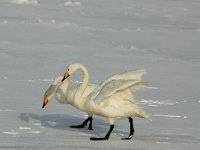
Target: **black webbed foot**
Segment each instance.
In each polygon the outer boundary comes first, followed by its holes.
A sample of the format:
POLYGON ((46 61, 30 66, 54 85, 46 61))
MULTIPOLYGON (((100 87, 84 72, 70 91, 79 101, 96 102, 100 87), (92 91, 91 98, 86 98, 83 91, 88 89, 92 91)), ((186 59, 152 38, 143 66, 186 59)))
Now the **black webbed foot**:
POLYGON ((89 125, 88 130, 92 130, 94 129, 90 126, 89 125))
POLYGON ((120 139, 122 140, 128 140, 132 139, 133 135, 129 135, 129 137, 123 138, 120 139))
POLYGON ((104 138, 91 137, 90 140, 98 141, 103 140, 108 140, 110 138, 102 137, 104 138))
POLYGON ((91 137, 90 140, 98 141, 103 140, 108 140, 112 131, 114 127, 114 125, 110 125, 110 128, 108 132, 105 136, 106 137, 99 138, 95 137, 91 137))
POLYGON ((70 128, 85 128, 85 125, 81 125, 83 124, 79 125, 71 125, 70 128))
POLYGON ((87 126, 88 121, 90 121, 89 125, 88 130, 93 130, 92 127, 92 122, 93 118, 92 117, 88 117, 82 124, 78 125, 71 125, 70 128, 85 128, 85 126, 87 126))

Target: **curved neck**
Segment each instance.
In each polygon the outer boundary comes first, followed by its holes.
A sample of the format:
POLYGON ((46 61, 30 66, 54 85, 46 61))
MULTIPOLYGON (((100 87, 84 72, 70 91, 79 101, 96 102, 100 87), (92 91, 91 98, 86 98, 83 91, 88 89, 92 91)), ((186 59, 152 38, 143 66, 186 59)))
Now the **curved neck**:
POLYGON ((62 76, 59 76, 55 78, 54 79, 51 84, 51 86, 54 92, 56 91, 56 87, 57 87, 59 82, 61 82, 62 78, 62 76))
POLYGON ((57 76, 59 77, 54 78, 54 80, 53 80, 51 85, 57 85, 59 81, 60 83, 63 77, 61 76, 57 76))
MULTIPOLYGON (((61 103, 69 103, 69 99, 67 98, 68 92, 68 80, 67 79, 65 80, 59 84, 58 83, 58 82, 56 83, 58 84, 57 87, 55 90, 55 94, 56 100, 60 102, 61 103)), ((57 80, 60 81, 61 81, 63 77, 61 76, 62 77, 57 80)))
POLYGON ((76 68, 75 70, 81 69, 80 70, 82 71, 83 75, 83 81, 80 85, 80 86, 76 92, 74 98, 74 105, 79 109, 84 111, 85 98, 84 100, 83 95, 83 94, 87 87, 88 86, 89 76, 88 70, 84 66, 80 64, 76 64, 76 68))
POLYGON ((89 75, 88 71, 86 67, 80 64, 77 64, 77 70, 80 69, 82 71, 83 75, 83 81, 80 85, 79 89, 76 91, 82 96, 84 92, 88 85, 89 79, 89 75))
MULTIPOLYGON (((55 94, 57 85, 60 80, 60 77, 56 77, 52 82, 51 84, 45 93, 45 96, 48 96, 49 101, 55 94)), ((61 78, 62 80, 62 75, 61 78)))

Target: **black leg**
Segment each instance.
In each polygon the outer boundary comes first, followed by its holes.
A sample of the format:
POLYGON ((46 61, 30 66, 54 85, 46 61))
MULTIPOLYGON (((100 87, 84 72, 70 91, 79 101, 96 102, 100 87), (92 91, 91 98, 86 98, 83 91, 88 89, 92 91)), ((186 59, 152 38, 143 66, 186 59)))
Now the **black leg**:
POLYGON ((106 137, 101 138, 93 137, 90 138, 90 140, 108 140, 111 133, 113 131, 114 125, 110 125, 110 128, 108 132, 105 136, 106 137))
POLYGON ((133 137, 134 133, 133 120, 130 116, 128 119, 129 119, 130 127, 130 133, 128 137, 126 138, 122 138, 122 140, 129 140, 133 137))
POLYGON ((89 127, 88 128, 89 130, 93 130, 92 127, 92 117, 88 117, 82 124, 78 125, 71 125, 70 128, 85 128, 83 127, 87 126, 88 121, 90 121, 89 127))
POLYGON ((89 125, 88 130, 93 130, 92 126, 92 122, 93 118, 91 117, 89 117, 89 121, 90 121, 89 125))

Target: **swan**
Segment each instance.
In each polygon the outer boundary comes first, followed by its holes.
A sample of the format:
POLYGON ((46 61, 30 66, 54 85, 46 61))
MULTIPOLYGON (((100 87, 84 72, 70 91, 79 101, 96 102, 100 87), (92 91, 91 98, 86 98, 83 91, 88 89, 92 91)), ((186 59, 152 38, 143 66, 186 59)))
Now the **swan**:
MULTIPOLYGON (((54 78, 51 84, 47 90, 46 91, 44 95, 43 105, 42 108, 44 108, 49 101, 50 100, 55 96, 56 100, 61 103, 64 104, 69 104, 75 107, 77 107, 76 106, 73 101, 73 97, 79 86, 77 86, 69 87, 69 83, 68 80, 61 82, 61 80, 63 77, 64 76, 59 76, 55 78, 54 78)), ((90 116, 80 125, 73 125, 69 127, 74 128, 84 128, 87 124, 89 120, 90 122, 88 128, 89 130, 93 130, 92 127, 92 121, 93 119, 91 115, 87 115, 90 116)), ((96 86, 94 85, 89 85, 86 89, 84 93, 84 96, 86 96, 88 95, 94 90, 96 86)))
POLYGON ((144 111, 140 106, 136 104, 133 97, 131 97, 130 93, 130 89, 134 90, 144 88, 146 84, 146 82, 141 81, 141 77, 145 72, 144 70, 130 71, 119 74, 116 74, 104 81, 95 88, 89 95, 85 96, 83 94, 88 86, 89 78, 89 74, 87 68, 81 64, 77 63, 68 66, 64 74, 62 81, 64 81, 71 75, 78 70, 81 70, 83 74, 83 81, 75 93, 74 98, 74 103, 77 107, 79 109, 86 112, 91 115, 92 114, 98 115, 107 118, 110 125, 110 129, 105 136, 101 138, 95 137, 91 137, 90 140, 108 140, 112 131, 113 131, 115 121, 121 119, 128 118, 130 125, 130 133, 128 137, 123 139, 128 140, 132 138, 134 133, 133 121, 132 117, 136 117, 145 118, 150 120, 150 116, 146 113, 144 111))

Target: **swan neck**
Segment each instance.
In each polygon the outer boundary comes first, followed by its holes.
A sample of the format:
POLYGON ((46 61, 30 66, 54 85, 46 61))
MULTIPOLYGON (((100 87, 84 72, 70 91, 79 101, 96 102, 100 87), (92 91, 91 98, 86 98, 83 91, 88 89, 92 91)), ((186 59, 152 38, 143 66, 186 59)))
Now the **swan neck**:
POLYGON ((57 77, 52 81, 51 86, 52 87, 54 92, 55 92, 58 86, 58 83, 62 80, 62 76, 58 76, 60 77, 57 77))
POLYGON ((57 85, 59 81, 60 82, 62 80, 62 76, 58 76, 60 77, 56 77, 52 82, 52 85, 57 85))
POLYGON ((83 75, 83 81, 80 86, 78 90, 78 91, 82 96, 83 94, 86 89, 88 85, 89 79, 89 75, 88 71, 86 67, 82 65, 79 65, 79 69, 82 71, 83 75))
POLYGON ((83 81, 80 85, 75 95, 74 99, 74 103, 77 108, 83 111, 85 110, 85 106, 84 108, 85 103, 85 99, 83 98, 83 94, 86 89, 88 85, 89 79, 89 74, 87 68, 80 64, 77 65, 77 70, 80 69, 82 71, 83 75, 83 81))

